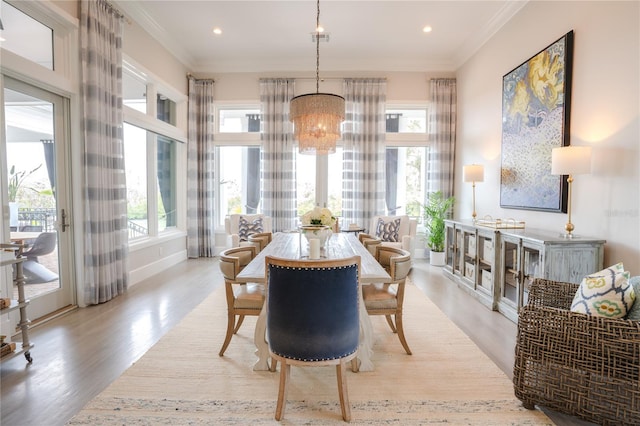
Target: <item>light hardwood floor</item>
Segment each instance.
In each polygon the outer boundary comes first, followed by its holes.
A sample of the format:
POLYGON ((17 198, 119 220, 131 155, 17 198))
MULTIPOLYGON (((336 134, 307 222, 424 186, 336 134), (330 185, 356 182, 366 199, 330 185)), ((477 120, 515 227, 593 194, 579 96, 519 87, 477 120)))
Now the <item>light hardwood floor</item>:
MULTIPOLYGON (((29 366, 23 357, 16 357, 1 364, 1 377, 0 425, 63 425, 89 401, 118 377, 169 330, 223 282, 216 259, 199 259, 184 262, 131 288, 127 293, 107 303, 78 310, 33 328, 30 336, 35 346, 32 351, 34 362, 29 366)), ((442 275, 440 268, 431 267, 425 260, 416 259, 410 278, 455 323, 511 378, 516 330, 515 324, 499 314, 484 307, 442 275)), ((565 426, 590 424, 570 417, 548 412, 556 424, 565 426)))

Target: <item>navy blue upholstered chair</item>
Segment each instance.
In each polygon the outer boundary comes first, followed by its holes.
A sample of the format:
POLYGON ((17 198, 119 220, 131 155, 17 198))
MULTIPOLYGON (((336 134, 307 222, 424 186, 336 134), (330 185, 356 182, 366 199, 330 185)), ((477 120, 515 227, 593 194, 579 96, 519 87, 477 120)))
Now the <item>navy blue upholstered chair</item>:
POLYGON ((284 412, 291 365, 306 366, 336 365, 336 370, 340 403, 343 419, 348 422, 351 417, 346 378, 346 362, 354 360, 358 348, 360 328, 359 319, 359 291, 360 256, 345 259, 311 261, 289 260, 266 257, 267 283, 267 331, 273 371, 277 362, 281 363, 280 383, 275 418, 280 421, 284 412))

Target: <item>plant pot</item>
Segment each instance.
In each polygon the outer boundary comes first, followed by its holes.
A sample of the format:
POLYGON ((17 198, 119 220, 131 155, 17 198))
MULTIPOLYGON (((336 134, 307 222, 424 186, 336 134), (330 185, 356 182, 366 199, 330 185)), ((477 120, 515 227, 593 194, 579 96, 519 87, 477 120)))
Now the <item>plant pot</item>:
POLYGON ((438 252, 430 251, 430 264, 433 266, 444 266, 445 264, 445 252, 438 252))

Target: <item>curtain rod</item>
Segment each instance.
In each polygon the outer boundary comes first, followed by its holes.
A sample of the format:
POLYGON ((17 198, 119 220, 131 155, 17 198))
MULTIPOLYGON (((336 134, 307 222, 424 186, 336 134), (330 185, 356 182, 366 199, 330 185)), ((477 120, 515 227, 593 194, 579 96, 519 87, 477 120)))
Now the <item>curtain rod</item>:
MULTIPOLYGON (((330 77, 322 78, 321 76, 320 81, 331 80, 335 80, 356 79, 365 80, 369 79, 376 80, 387 80, 386 78, 374 77, 330 77)), ((302 80, 314 80, 317 78, 313 77, 292 77, 293 79, 302 80)))

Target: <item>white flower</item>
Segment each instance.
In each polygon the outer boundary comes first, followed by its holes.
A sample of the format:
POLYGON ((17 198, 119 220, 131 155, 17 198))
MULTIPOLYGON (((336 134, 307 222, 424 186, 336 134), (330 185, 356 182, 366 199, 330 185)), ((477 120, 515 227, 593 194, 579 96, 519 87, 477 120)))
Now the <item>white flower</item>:
POLYGON ((303 225, 320 225, 333 226, 336 222, 337 219, 333 216, 331 211, 326 208, 315 207, 314 209, 308 212, 301 217, 301 221, 303 225))

